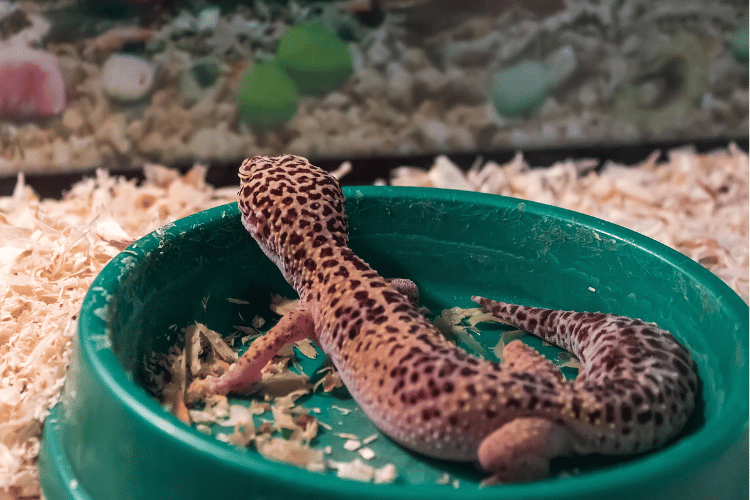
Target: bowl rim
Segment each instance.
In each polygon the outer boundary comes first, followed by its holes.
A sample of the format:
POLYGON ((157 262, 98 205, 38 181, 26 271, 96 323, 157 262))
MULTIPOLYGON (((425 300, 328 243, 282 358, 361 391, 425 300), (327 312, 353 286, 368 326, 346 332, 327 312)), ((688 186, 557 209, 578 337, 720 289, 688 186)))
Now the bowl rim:
MULTIPOLYGON (((237 203, 233 202, 200 212, 173 222, 141 238, 110 261, 90 286, 79 319, 79 335, 82 354, 104 385, 129 413, 170 435, 182 445, 189 446, 208 460, 221 460, 271 483, 287 481, 291 473, 309 491, 330 492, 333 487, 337 496, 390 499, 395 495, 401 498, 425 500, 437 498, 497 499, 504 498, 579 498, 583 495, 602 494, 626 486, 631 489, 639 485, 647 487, 662 478, 677 477, 689 470, 715 460, 741 435, 748 422, 748 374, 746 369, 737 375, 737 396, 726 399, 717 407, 717 415, 692 434, 669 446, 622 465, 563 478, 556 478, 529 483, 505 485, 501 488, 447 490, 445 486, 399 484, 377 485, 335 478, 330 474, 312 473, 288 464, 273 462, 262 457, 240 452, 233 447, 184 425, 163 411, 158 402, 130 377, 116 359, 111 349, 102 349, 100 340, 106 329, 90 295, 110 292, 132 267, 158 246, 161 239, 153 235, 191 230, 216 223, 226 217, 238 214, 237 203)), ((444 189, 382 186, 348 186, 343 188, 347 199, 368 200, 388 198, 401 198, 447 203, 464 203, 521 209, 534 214, 592 228, 601 234, 613 237, 654 255, 699 280, 703 286, 722 298, 726 308, 739 311, 749 307, 729 286, 701 265, 682 254, 652 239, 616 224, 570 210, 521 199, 489 194, 444 189)), ((740 366, 747 368, 747 339, 741 336, 738 352, 744 355, 740 366)), ((747 330, 747 319, 738 326, 747 330)))

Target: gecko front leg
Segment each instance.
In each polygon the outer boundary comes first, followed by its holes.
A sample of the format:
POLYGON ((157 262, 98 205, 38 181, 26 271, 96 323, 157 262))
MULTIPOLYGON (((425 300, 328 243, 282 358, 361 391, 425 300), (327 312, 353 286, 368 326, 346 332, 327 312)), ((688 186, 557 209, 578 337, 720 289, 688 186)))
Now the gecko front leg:
POLYGON ((227 372, 217 378, 210 377, 206 380, 208 392, 212 394, 226 394, 230 392, 243 393, 252 392, 253 386, 261 380, 261 371, 266 365, 279 351, 284 345, 301 340, 308 337, 315 338, 315 328, 312 316, 305 305, 301 304, 294 310, 289 312, 280 319, 278 323, 264 335, 253 342, 245 353, 231 366, 227 372))

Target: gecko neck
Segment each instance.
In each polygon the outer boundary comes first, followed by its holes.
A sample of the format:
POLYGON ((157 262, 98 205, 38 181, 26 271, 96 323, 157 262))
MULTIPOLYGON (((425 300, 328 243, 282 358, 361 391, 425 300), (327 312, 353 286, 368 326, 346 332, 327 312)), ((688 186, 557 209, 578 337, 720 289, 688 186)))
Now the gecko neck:
POLYGON ((306 258, 301 260, 297 259, 287 260, 287 264, 282 270, 290 283, 295 288, 301 299, 306 300, 314 299, 319 295, 320 291, 347 280, 355 274, 366 272, 376 273, 347 246, 333 243, 317 248, 308 247, 306 258))

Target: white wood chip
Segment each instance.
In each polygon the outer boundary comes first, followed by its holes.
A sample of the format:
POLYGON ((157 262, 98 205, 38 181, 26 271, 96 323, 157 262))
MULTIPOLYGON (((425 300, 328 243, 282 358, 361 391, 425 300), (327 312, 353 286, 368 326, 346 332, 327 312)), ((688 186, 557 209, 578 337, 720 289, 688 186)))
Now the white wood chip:
POLYGON ((359 440, 350 439, 346 441, 345 442, 343 446, 346 450, 350 451, 354 451, 361 447, 363 445, 362 444, 359 440))
POLYGON ((373 481, 376 484, 389 484, 394 482, 397 477, 397 473, 395 465, 389 463, 379 469, 375 469, 373 481))
POLYGON ((373 442, 374 441, 378 438, 378 434, 373 434, 363 439, 362 442, 365 445, 367 445, 373 442))

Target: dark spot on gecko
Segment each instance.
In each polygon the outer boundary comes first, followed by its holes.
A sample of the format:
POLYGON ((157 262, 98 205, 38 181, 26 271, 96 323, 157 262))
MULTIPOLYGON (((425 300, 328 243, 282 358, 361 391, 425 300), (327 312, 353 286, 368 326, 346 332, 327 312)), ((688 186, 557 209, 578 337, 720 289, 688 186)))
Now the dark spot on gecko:
POLYGON ((612 403, 608 402, 605 406, 605 421, 608 423, 613 423, 615 420, 615 411, 614 406, 612 403))
POLYGON ((596 421, 601 415, 601 410, 597 409, 589 413, 588 418, 589 422, 593 425, 596 421))
POLYGON ((387 303, 391 304, 393 303, 400 302, 400 301, 405 299, 403 295, 397 292, 387 291, 387 290, 382 292, 382 294, 387 303))
POLYGON ((639 424, 643 425, 650 421, 652 421, 651 420, 653 416, 651 410, 647 410, 647 411, 642 412, 637 415, 636 419, 639 424))
POLYGON ((632 412, 631 408, 627 405, 623 404, 620 409, 621 417, 621 418, 623 422, 630 422, 632 419, 632 412))
POLYGON ((289 240, 289 244, 293 246, 296 246, 300 244, 303 240, 302 236, 295 232, 290 235, 289 240))
POLYGON ((340 266, 336 272, 333 274, 336 276, 340 276, 344 278, 349 278, 349 273, 345 266, 340 266))
POLYGON ((350 329, 348 333, 348 337, 351 341, 352 340, 358 336, 359 332, 359 325, 354 324, 350 329))

